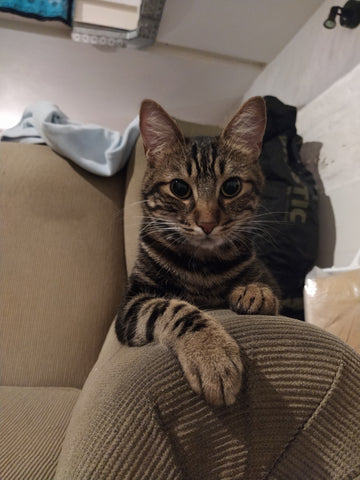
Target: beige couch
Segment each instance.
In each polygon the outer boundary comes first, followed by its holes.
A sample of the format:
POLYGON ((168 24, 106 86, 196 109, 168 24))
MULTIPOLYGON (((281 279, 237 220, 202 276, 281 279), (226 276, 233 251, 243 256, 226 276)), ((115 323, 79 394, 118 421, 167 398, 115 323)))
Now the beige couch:
MULTIPOLYGON (((360 478, 360 356, 335 337, 302 322, 281 317, 238 316, 228 310, 214 313, 239 343, 246 368, 245 384, 235 405, 229 408, 214 408, 190 390, 177 361, 165 348, 153 345, 135 348, 121 346, 116 340, 112 322, 126 286, 126 277, 135 259, 139 216, 138 193, 145 162, 140 140, 127 169, 111 179, 100 178, 79 169, 44 146, 4 143, 0 145, 1 173, 1 407, 0 480, 205 480, 217 479, 242 480, 275 479, 340 480, 360 478)), ((187 134, 215 133, 213 128, 182 124, 187 134)))

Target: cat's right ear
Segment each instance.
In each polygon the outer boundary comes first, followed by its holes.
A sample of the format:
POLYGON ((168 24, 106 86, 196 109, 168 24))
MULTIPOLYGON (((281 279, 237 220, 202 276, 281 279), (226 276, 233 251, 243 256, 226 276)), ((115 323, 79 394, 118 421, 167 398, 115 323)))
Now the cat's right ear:
POLYGON ((234 148, 238 148, 245 152, 247 151, 258 157, 260 153, 266 125, 266 105, 264 99, 259 96, 255 96, 246 101, 232 118, 223 131, 220 138, 229 145, 234 148))
POLYGON ((154 101, 147 99, 142 102, 140 110, 140 130, 142 137, 146 156, 150 160, 158 156, 163 152, 167 150, 173 150, 176 144, 184 143, 184 137, 174 121, 160 105, 154 101))

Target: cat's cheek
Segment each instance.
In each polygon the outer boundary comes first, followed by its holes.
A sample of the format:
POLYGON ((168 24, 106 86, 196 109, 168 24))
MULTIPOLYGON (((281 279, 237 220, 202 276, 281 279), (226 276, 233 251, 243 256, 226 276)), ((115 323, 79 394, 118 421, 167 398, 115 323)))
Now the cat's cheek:
POLYGON ((252 314, 275 315, 279 314, 279 300, 273 292, 268 286, 261 284, 253 283, 248 285, 236 287, 231 293, 229 298, 230 308, 235 312, 239 314, 252 314))

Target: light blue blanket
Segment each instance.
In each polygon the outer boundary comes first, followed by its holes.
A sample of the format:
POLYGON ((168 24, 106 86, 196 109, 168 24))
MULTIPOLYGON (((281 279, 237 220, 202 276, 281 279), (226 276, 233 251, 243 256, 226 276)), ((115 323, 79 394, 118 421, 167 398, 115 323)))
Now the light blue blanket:
POLYGON ((3 132, 1 141, 12 141, 26 143, 46 143, 56 152, 71 160, 83 168, 95 174, 103 176, 112 176, 124 167, 130 156, 139 135, 139 119, 138 115, 127 127, 123 135, 116 131, 109 130, 96 125, 84 124, 71 121, 57 106, 49 102, 41 101, 26 108, 20 121, 16 126, 3 132))

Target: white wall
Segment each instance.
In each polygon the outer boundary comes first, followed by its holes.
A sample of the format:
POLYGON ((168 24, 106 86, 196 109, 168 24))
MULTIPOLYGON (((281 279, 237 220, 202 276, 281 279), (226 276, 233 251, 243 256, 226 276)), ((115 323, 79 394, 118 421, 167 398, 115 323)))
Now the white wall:
POLYGON ((333 263, 338 266, 343 266, 349 264, 360 247, 360 224, 359 220, 360 202, 360 64, 350 72, 336 82, 324 92, 298 112, 297 125, 298 132, 306 142, 321 142, 318 167, 323 189, 320 200, 320 212, 321 230, 319 260, 319 264, 329 266, 333 257, 333 263))
POLYGON ((157 38, 159 42, 217 53, 264 63, 270 62, 282 48, 283 48, 316 10, 323 0, 174 0, 166 0, 164 11, 157 38))
POLYGON ((264 95, 268 94, 276 96, 286 103, 300 107, 304 106, 354 67, 360 62, 360 26, 353 30, 342 27, 338 24, 334 30, 328 30, 322 26, 329 13, 331 6, 339 4, 333 0, 325 0, 314 14, 286 46, 260 74, 245 94, 244 99, 254 95, 264 95))
POLYGON ((166 0, 156 46, 142 51, 123 50, 101 51, 90 45, 80 45, 70 40, 70 29, 48 22, 26 22, 21 18, 0 13, 0 130, 16 123, 25 107, 38 100, 46 99, 55 103, 73 120, 96 123, 121 131, 136 115, 141 99, 151 97, 163 104, 171 114, 185 119, 206 123, 223 124, 238 106, 245 92, 262 69, 290 39, 317 7, 322 0, 239 0, 216 1, 202 0, 166 0))
POLYGON ((183 51, 169 48, 141 50, 122 49, 102 51, 90 45, 76 43, 63 35, 54 35, 50 30, 29 32, 8 28, 8 23, 0 21, 0 130, 14 125, 20 118, 25 107, 39 100, 47 100, 55 103, 73 120, 89 123, 95 123, 113 129, 122 131, 138 112, 141 99, 152 98, 159 101, 173 116, 202 123, 222 124, 241 102, 241 96, 261 70, 260 66, 221 59, 216 60, 196 52, 185 55, 183 51))

